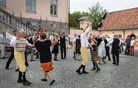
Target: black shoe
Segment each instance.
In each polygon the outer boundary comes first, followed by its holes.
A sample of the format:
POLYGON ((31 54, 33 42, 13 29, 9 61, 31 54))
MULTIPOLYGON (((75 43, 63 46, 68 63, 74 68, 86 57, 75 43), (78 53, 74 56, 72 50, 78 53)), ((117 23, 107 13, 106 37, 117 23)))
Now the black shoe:
POLYGON ((47 79, 41 79, 41 81, 45 81, 46 83, 47 79))
POLYGON ((81 59, 80 59, 77 61, 81 61, 81 59))
POLYGON ((17 72, 20 70, 18 69, 14 70, 17 72))
POLYGON ((60 60, 54 59, 54 61, 58 61, 60 60))
POLYGON ((37 57, 34 59, 38 59, 38 57, 37 57))
POLYGON ((52 85, 55 81, 56 80, 52 80, 50 84, 48 85, 52 85))
POLYGON ((91 71, 96 70, 96 68, 92 68, 94 69, 91 69, 91 71))
POLYGON ((83 74, 78 70, 75 71, 80 75, 83 74))
POLYGON ((0 58, 3 59, 5 59, 5 57, 0 58))
POLYGON ((5 66, 5 70, 8 70, 10 68, 6 67, 5 66))
POLYGON ((82 70, 82 74, 89 74, 89 72, 83 71, 82 70))
POLYGON ((104 63, 105 64, 106 64, 105 60, 104 63))
POLYGON ((72 57, 75 58, 75 57, 76 56, 72 57))
POLYGON ((111 64, 115 64, 117 63, 113 63, 111 64))
POLYGON ((24 84, 22 85, 28 86, 32 84, 31 82, 27 81, 26 81, 22 83, 24 84))
POLYGON ((96 72, 100 71, 100 69, 99 67, 96 71, 96 72))
POLYGON ((100 65, 102 65, 102 63, 97 63, 100 65))
POLYGON ((18 79, 17 82, 18 83, 22 83, 24 81, 22 79, 18 79))
POLYGON ((32 59, 31 59, 30 61, 36 61, 32 59))

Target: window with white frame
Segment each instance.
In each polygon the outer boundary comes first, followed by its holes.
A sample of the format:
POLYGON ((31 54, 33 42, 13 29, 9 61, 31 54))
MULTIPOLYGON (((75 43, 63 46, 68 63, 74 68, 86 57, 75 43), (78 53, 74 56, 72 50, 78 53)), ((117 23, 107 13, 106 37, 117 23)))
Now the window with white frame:
POLYGON ((6 0, 0 0, 0 7, 6 7, 6 0))
POLYGON ((57 0, 50 0, 50 14, 53 15, 57 15, 57 0))
POLYGON ((35 13, 36 11, 36 0, 26 0, 26 11, 29 12, 35 13))

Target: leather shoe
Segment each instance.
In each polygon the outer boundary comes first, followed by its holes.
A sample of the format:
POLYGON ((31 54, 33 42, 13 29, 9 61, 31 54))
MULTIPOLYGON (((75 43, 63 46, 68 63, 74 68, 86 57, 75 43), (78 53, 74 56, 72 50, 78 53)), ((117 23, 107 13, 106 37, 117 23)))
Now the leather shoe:
POLYGON ((31 82, 27 81, 26 81, 22 83, 24 84, 22 85, 28 86, 32 84, 31 82))
POLYGON ((82 74, 89 74, 89 72, 83 71, 82 74))
POLYGON ((45 81, 46 83, 47 79, 41 79, 41 81, 45 81))
POLYGON ((5 57, 0 58, 3 59, 5 59, 5 57))
POLYGON ((115 64, 117 63, 113 63, 111 64, 115 64))
POLYGON ((100 71, 100 69, 99 67, 96 71, 96 72, 100 71))
POLYGON ((17 72, 20 70, 18 69, 14 70, 17 72))
POLYGON ((75 71, 80 75, 83 74, 78 70, 75 71))
POLYGON ((54 59, 54 61, 58 61, 60 60, 54 59))
POLYGON ((32 59, 31 59, 30 61, 36 61, 32 59))
POLYGON ((92 68, 94 69, 91 69, 91 71, 96 70, 96 68, 92 68))
POLYGON ((5 66, 5 70, 8 70, 10 68, 6 67, 5 66))
POLYGON ((52 85, 55 81, 56 80, 52 80, 50 84, 48 85, 52 85))
POLYGON ((22 83, 24 81, 22 79, 18 79, 17 82, 18 83, 22 83))

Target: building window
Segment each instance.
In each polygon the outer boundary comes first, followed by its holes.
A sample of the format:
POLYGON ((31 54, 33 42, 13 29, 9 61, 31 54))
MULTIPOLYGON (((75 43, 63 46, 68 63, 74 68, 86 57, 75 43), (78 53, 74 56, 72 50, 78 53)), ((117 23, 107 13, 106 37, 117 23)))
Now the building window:
POLYGON ((26 11, 29 12, 35 13, 36 11, 36 0, 26 0, 26 11))
POLYGON ((0 7, 6 7, 6 0, 0 0, 0 7))
POLYGON ((57 15, 57 0, 50 0, 50 14, 53 15, 57 15))
POLYGON ((50 24, 50 27, 53 28, 53 24, 50 24))

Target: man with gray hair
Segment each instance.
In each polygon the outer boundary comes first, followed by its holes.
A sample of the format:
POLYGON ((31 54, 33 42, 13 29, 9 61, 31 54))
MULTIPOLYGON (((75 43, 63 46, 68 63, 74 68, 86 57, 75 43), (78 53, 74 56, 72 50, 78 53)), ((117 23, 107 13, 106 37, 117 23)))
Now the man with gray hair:
POLYGON ((115 34, 113 39, 112 46, 112 54, 113 60, 113 64, 119 65, 119 51, 120 41, 118 37, 119 36, 115 34))
POLYGON ((29 43, 28 42, 24 37, 24 30, 21 28, 19 28, 17 32, 16 37, 13 37, 10 43, 10 45, 14 47, 14 56, 17 63, 19 67, 19 77, 17 81, 17 83, 24 83, 22 84, 27 86, 31 84, 30 82, 26 80, 25 70, 26 72, 25 60, 24 62, 25 58, 24 54, 27 46, 29 48, 34 48, 34 45, 32 45, 29 43))

